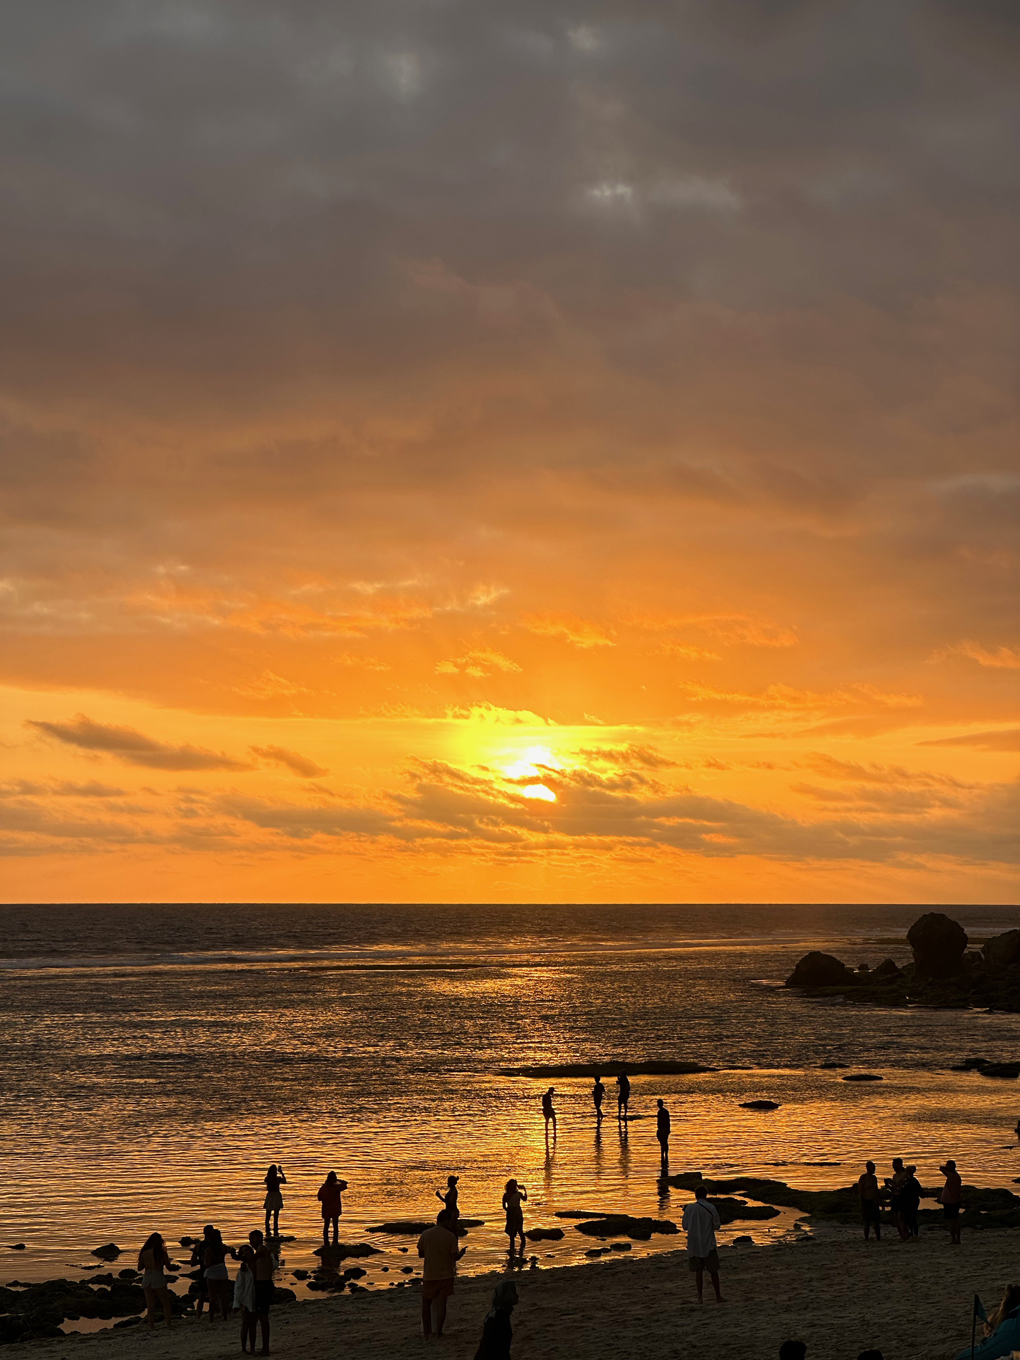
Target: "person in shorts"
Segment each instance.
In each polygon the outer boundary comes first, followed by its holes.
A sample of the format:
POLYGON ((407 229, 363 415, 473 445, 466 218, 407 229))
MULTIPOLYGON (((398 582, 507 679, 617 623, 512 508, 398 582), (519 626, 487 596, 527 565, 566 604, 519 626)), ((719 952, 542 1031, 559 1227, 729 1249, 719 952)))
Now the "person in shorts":
POLYGON ((428 1340, 432 1334, 433 1306, 435 1310, 436 1337, 442 1337, 447 1311, 447 1301, 454 1291, 457 1261, 465 1255, 466 1247, 459 1249, 454 1220, 448 1209, 443 1209, 437 1216, 436 1225, 426 1230, 419 1239, 417 1246, 418 1256, 423 1259, 422 1306, 421 1310, 423 1335, 428 1340))
POLYGON ((872 1228, 877 1242, 881 1240, 880 1209, 880 1190, 875 1170, 875 1163, 869 1160, 866 1164, 865 1173, 860 1176, 857 1184, 862 1216, 865 1240, 869 1239, 872 1228))
POLYGON ((717 1209, 707 1201, 707 1189, 699 1185, 695 1190, 695 1201, 684 1208, 682 1226, 688 1236, 688 1265, 695 1278, 698 1302, 703 1303, 703 1274, 708 1271, 718 1304, 723 1302, 719 1280, 719 1261, 715 1231, 722 1226, 717 1209))
POLYGON ((273 1277, 277 1264, 276 1259, 265 1244, 264 1234, 257 1229, 249 1233, 249 1241, 254 1253, 254 1260, 248 1265, 255 1277, 254 1290, 254 1310, 259 1326, 262 1344, 259 1354, 269 1355, 270 1320, 269 1315, 275 1292, 273 1277))
POLYGON ((955 1161, 949 1160, 938 1169, 946 1177, 945 1185, 940 1193, 940 1200, 942 1204, 944 1217, 948 1223, 952 1245, 961 1245, 959 1216, 961 1211, 962 1191, 962 1179, 957 1171, 955 1161))

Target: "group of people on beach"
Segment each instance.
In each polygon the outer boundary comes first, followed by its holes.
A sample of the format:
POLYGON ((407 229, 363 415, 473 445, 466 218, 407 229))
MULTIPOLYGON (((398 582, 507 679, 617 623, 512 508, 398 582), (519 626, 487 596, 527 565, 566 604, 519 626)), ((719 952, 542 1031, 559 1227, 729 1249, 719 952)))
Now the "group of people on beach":
MULTIPOLYGON (((893 1174, 879 1185, 875 1163, 869 1160, 857 1183, 865 1241, 874 1232, 876 1241, 881 1239, 881 1206, 887 1200, 893 1223, 902 1241, 914 1240, 919 1236, 918 1211, 925 1192, 916 1177, 917 1165, 905 1165, 901 1157, 892 1159, 893 1174)), ((949 1231, 951 1244, 960 1246, 960 1218, 962 1199, 962 1180, 957 1170, 955 1161, 950 1159, 938 1169, 945 1178, 945 1184, 938 1196, 949 1231)))
MULTIPOLYGON (((182 1239, 182 1244, 192 1246, 190 1265, 197 1268, 194 1276, 197 1284, 196 1313, 201 1316, 205 1303, 209 1304, 209 1319, 211 1324, 218 1313, 227 1321, 232 1307, 239 1311, 241 1320, 240 1340, 242 1353, 256 1354, 256 1332, 260 1330, 262 1345, 259 1354, 268 1355, 270 1332, 269 1314, 274 1292, 273 1276, 278 1263, 267 1245, 263 1232, 254 1229, 249 1235, 248 1242, 236 1250, 224 1243, 221 1233, 212 1224, 206 1224, 201 1239, 182 1239), (241 1264, 232 1286, 226 1262, 228 1256, 241 1264)), ((142 1246, 138 1259, 138 1269, 142 1274, 141 1286, 145 1297, 147 1327, 154 1330, 158 1306, 162 1308, 166 1327, 172 1328, 172 1302, 167 1273, 175 1270, 162 1235, 154 1231, 142 1246)))

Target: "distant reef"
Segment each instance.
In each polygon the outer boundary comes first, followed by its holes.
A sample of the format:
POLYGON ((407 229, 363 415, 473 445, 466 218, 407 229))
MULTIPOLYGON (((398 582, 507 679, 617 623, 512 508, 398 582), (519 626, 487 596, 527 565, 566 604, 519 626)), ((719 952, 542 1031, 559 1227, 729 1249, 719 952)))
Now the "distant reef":
POLYGON ((586 1063, 508 1067, 499 1069, 498 1075, 536 1078, 618 1076, 625 1073, 629 1076, 652 1075, 689 1075, 720 1070, 694 1062, 662 1060, 630 1063, 617 1061, 607 1061, 603 1063, 586 1063))
POLYGON ((901 966, 888 957, 874 969, 863 963, 854 968, 830 954, 814 950, 800 959, 784 986, 801 989, 813 995, 843 995, 847 1000, 888 1005, 918 1004, 940 1008, 978 1007, 1020 1013, 1020 929, 1014 929, 986 941, 980 949, 968 949, 968 934, 960 924, 941 912, 928 912, 917 919, 906 934, 913 960, 901 966))

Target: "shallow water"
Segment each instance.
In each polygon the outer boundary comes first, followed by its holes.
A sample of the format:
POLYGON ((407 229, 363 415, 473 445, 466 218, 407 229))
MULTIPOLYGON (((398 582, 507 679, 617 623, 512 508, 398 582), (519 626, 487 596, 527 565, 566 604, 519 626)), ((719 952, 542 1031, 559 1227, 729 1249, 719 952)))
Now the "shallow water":
MULTIPOLYGON (((776 986, 808 948, 826 947, 852 963, 910 957, 902 938, 917 909, 826 907, 0 907, 0 998, 6 1040, 0 1133, 0 1279, 78 1275, 93 1246, 112 1240, 131 1250, 156 1227, 172 1241, 212 1220, 234 1241, 261 1224, 261 1178, 272 1159, 285 1166, 284 1254, 288 1268, 312 1266, 320 1232, 315 1190, 331 1167, 349 1181, 342 1237, 385 1248, 364 1264, 375 1287, 390 1283, 414 1257, 414 1239, 367 1234, 366 1227, 394 1218, 430 1218, 448 1171, 461 1175, 461 1213, 487 1222, 469 1235, 463 1270, 488 1270, 506 1258, 499 1194, 511 1174, 528 1185, 527 1226, 563 1226, 565 1239, 531 1248, 543 1263, 576 1261, 595 1244, 553 1213, 581 1207, 678 1218, 687 1195, 660 1192, 654 1098, 663 1096, 672 1112, 671 1170, 746 1171, 813 1187, 848 1184, 865 1158, 915 1160, 923 1184, 938 1184, 938 1162, 955 1155, 969 1183, 1003 1185, 1020 1175, 1020 1150, 1011 1129, 1020 1110, 1018 1085, 947 1070, 970 1053, 1011 1059, 1020 1055, 1020 1016, 850 1006, 806 1000, 776 986), (612 1114, 597 1132, 586 1080, 557 1080, 558 1136, 546 1146, 539 1103, 546 1081, 500 1077, 497 1069, 514 1063, 657 1059, 691 1059, 725 1069, 695 1077, 634 1077, 631 1112, 645 1116, 621 1130, 612 1114), (848 1084, 822 1062, 843 1062, 884 1075, 882 1083, 848 1084), (739 1102, 764 1097, 782 1102, 772 1114, 740 1110, 739 1102)), ((1018 913, 998 907, 952 911, 978 937, 1014 926, 1018 913)), ((734 1223, 723 1235, 763 1239, 790 1231, 795 1213, 768 1222, 734 1223)), ((635 1255, 679 1244, 665 1236, 631 1248, 635 1255)))

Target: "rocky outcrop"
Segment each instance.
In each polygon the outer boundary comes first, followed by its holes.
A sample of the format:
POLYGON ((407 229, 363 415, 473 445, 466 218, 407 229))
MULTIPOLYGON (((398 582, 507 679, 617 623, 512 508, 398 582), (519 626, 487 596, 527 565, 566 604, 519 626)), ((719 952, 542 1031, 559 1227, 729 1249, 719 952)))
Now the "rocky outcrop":
POLYGON ((659 1220, 650 1218, 638 1218, 623 1214, 599 1219, 588 1219, 576 1225, 577 1231, 600 1238, 617 1237, 628 1237, 635 1240, 649 1240, 653 1233, 671 1235, 679 1233, 678 1225, 668 1220, 659 1220))
POLYGON ((740 1103, 739 1107, 743 1109, 762 1111, 771 1111, 781 1108, 780 1103, 769 1100, 756 1100, 740 1103))
POLYGON ((914 960, 902 967, 889 957, 869 971, 854 970, 830 954, 814 951, 801 958, 784 985, 822 995, 842 995, 847 1001, 888 1005, 920 1004, 942 1009, 976 1007, 1020 1013, 1020 929, 1012 930, 986 941, 981 950, 967 948, 968 936, 962 926, 943 913, 929 911, 914 922, 907 934, 914 960))
POLYGON ((847 966, 834 956, 820 951, 811 951, 799 961, 784 985, 791 987, 829 987, 852 986, 857 984, 857 978, 847 966))
POLYGON ((907 939, 913 953, 916 978, 944 979, 956 977, 963 969, 963 960, 968 941, 967 933, 960 924, 942 913, 930 912, 920 917, 909 929, 907 939))

